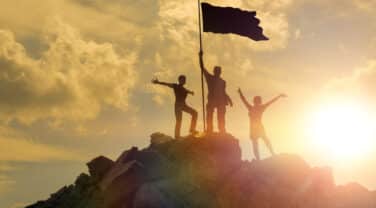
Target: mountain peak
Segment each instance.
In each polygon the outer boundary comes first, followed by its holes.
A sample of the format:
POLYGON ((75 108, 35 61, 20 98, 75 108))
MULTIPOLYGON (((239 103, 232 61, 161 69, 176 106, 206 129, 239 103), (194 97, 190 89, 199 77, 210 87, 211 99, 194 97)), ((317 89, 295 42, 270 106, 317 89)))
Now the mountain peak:
POLYGON ((230 135, 214 134, 197 137, 190 136, 182 139, 175 139, 160 133, 153 133, 150 144, 147 148, 141 150, 135 147, 125 151, 114 161, 102 156, 95 158, 87 164, 90 175, 82 174, 78 177, 74 185, 67 186, 52 195, 48 200, 38 202, 28 208, 45 208, 50 207, 63 208, 67 207, 94 208, 124 208, 213 207, 229 208, 234 207, 280 208, 341 207, 348 208, 359 207, 372 208, 376 207, 376 195, 358 185, 340 186, 335 186, 330 168, 313 168, 297 155, 282 154, 260 161, 242 161, 240 148, 237 139, 230 135))

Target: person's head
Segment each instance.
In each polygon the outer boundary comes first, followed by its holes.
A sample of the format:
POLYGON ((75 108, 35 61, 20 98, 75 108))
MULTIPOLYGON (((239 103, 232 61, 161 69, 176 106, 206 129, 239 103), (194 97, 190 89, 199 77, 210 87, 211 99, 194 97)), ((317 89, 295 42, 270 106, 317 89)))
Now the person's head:
POLYGON ((219 77, 220 77, 221 73, 221 67, 219 66, 215 66, 213 71, 214 75, 214 76, 219 77))
POLYGON ((185 75, 181 75, 178 77, 178 81, 180 85, 184 85, 186 82, 186 76, 185 75))
POLYGON ((262 97, 260 96, 255 96, 253 100, 255 106, 256 105, 261 105, 262 103, 262 97))

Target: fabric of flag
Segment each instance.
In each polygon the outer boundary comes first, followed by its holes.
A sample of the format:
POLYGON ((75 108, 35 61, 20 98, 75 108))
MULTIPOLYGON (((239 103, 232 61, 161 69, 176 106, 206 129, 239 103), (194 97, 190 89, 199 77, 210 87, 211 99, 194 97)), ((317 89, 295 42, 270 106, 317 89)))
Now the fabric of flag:
POLYGON ((209 32, 225 34, 231 33, 247 37, 253 40, 258 41, 269 40, 263 33, 263 29, 259 26, 260 20, 256 18, 256 11, 245 11, 237 8, 227 7, 219 7, 211 5, 207 3, 201 3, 202 8, 203 28, 204 32, 209 32))

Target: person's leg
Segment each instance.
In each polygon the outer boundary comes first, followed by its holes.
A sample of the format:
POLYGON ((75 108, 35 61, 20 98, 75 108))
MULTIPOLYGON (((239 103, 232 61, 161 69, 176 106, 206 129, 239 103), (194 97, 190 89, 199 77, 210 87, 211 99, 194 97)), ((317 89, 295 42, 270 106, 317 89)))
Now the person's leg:
POLYGON ((207 104, 206 108, 207 112, 205 113, 207 113, 206 117, 207 129, 207 133, 212 133, 213 131, 213 117, 214 107, 211 105, 207 104))
POLYGON ((260 160, 258 145, 258 139, 251 139, 253 148, 253 152, 256 159, 256 160, 260 160))
POLYGON ((217 116, 218 128, 220 133, 226 133, 225 124, 225 120, 226 106, 224 105, 222 106, 218 106, 217 109, 217 116))
POLYGON ((272 145, 270 141, 266 135, 265 134, 262 138, 268 149, 273 156, 275 155, 275 153, 273 149, 272 145))
POLYGON ((183 111, 184 111, 191 115, 191 119, 190 132, 192 133, 196 132, 196 126, 198 114, 196 110, 195 110, 191 107, 187 105, 185 105, 183 109, 183 111))
POLYGON ((176 107, 175 105, 175 115, 176 119, 175 132, 175 138, 180 138, 180 132, 182 120, 182 111, 180 107, 176 107))

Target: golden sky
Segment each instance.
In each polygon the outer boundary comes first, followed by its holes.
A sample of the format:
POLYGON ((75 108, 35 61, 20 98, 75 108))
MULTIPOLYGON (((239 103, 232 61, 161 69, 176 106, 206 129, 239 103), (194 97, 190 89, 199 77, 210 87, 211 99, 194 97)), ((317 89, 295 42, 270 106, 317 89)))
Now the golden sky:
MULTIPOLYGON (((175 82, 179 74, 187 74, 187 87, 195 91, 196 95, 187 99, 191 105, 200 111, 200 78, 198 60, 197 2, 184 0, 23 0, 11 1, 1 0, 0 13, 0 207, 16 208, 46 197, 60 187, 73 182, 75 177, 85 170, 85 162, 100 154, 115 157, 131 146, 147 146, 150 133, 158 131, 172 135, 174 122, 172 91, 149 84, 152 78, 157 77, 164 81, 175 82)), ((244 159, 252 159, 248 131, 248 115, 236 92, 240 86, 249 99, 259 94, 266 100, 282 92, 289 95, 288 99, 281 100, 265 113, 265 126, 277 152, 299 154, 311 164, 332 167, 338 184, 356 181, 369 188, 376 189, 376 146, 359 158, 332 158, 330 153, 314 147, 315 139, 309 133, 311 115, 327 104, 336 105, 346 102, 361 103, 360 107, 370 115, 376 114, 376 24, 376 1, 370 0, 210 0, 212 4, 238 7, 257 11, 266 35, 271 39, 267 42, 253 42, 246 38, 233 35, 203 34, 205 61, 208 68, 218 64, 222 66, 229 93, 236 105, 227 112, 228 131, 241 140, 244 159)), ((187 119, 182 129, 187 130, 187 119)), ((342 145, 338 139, 338 149, 342 145)), ((262 157, 269 156, 264 151, 262 157)))

